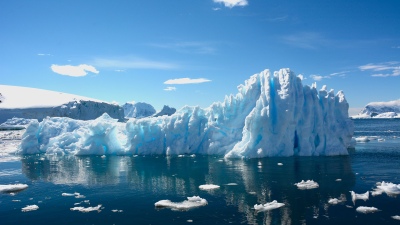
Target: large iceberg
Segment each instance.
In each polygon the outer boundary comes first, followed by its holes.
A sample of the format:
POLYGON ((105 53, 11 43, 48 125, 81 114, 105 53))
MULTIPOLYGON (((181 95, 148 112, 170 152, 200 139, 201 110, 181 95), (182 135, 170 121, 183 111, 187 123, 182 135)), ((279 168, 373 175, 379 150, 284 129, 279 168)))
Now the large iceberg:
POLYGON ((125 124, 105 114, 94 120, 88 121, 76 120, 68 118, 47 118, 40 122, 33 122, 27 127, 20 146, 20 150, 22 154, 49 153, 84 155, 96 154, 101 155, 108 154, 127 155, 140 154, 144 155, 155 154, 175 155, 182 154, 215 154, 238 158, 244 157, 248 158, 274 156, 291 156, 344 155, 348 154, 347 148, 350 144, 353 133, 353 124, 348 115, 348 104, 341 90, 335 96, 333 90, 327 91, 325 86, 318 91, 315 84, 311 86, 303 86, 301 79, 288 69, 282 69, 273 73, 268 70, 252 76, 242 85, 238 85, 238 94, 226 96, 224 101, 214 103, 209 107, 204 109, 199 107, 184 107, 171 116, 166 116, 128 120, 125 124))
POLYGON ((396 100, 385 102, 371 102, 366 105, 357 115, 353 116, 352 117, 356 119, 375 118, 400 118, 400 99, 397 100, 396 100))

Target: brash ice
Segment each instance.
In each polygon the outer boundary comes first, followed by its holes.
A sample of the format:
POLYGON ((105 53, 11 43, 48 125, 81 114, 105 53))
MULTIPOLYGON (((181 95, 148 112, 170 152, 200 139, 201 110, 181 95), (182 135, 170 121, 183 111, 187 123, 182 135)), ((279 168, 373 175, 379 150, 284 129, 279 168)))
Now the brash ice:
POLYGON ((139 155, 162 154, 167 155, 190 154, 213 154, 236 158, 245 158, 298 155, 303 156, 334 155, 347 155, 353 133, 353 124, 348 115, 348 104, 341 90, 335 96, 333 90, 328 91, 324 85, 318 92, 315 84, 311 86, 303 86, 301 79, 288 69, 282 69, 273 73, 267 70, 252 76, 242 85, 238 85, 238 94, 226 96, 224 102, 216 102, 207 108, 185 106, 174 114, 170 116, 136 119, 131 119, 125 123, 119 122, 105 114, 94 120, 86 121, 60 117, 45 118, 42 122, 33 121, 27 128, 20 146, 20 153, 25 154, 45 153, 49 154, 102 155, 112 154, 119 155, 139 155))

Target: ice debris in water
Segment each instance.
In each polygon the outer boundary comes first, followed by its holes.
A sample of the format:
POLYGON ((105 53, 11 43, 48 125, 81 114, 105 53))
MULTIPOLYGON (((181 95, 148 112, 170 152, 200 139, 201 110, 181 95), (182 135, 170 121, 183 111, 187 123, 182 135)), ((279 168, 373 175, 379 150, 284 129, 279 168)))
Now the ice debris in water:
POLYGON ((124 211, 122 210, 114 209, 110 211, 113 211, 111 212, 118 213, 116 212, 121 213, 124 211))
POLYGON ((187 210, 198 207, 204 206, 208 204, 208 202, 204 199, 198 196, 195 196, 186 198, 188 199, 182 202, 173 202, 169 200, 161 200, 155 203, 155 207, 165 207, 170 208, 173 210, 178 210, 180 211, 187 210))
POLYGON ((369 199, 369 194, 368 190, 367 192, 362 194, 358 194, 353 191, 350 191, 352 198, 353 204, 355 204, 355 201, 358 200, 363 200, 365 201, 369 199))
POLYGON ((38 209, 40 208, 36 205, 27 205, 27 206, 22 208, 21 211, 24 212, 33 211, 38 209))
POLYGON ((308 189, 312 189, 320 187, 318 186, 320 185, 316 182, 312 180, 308 180, 306 181, 302 180, 301 182, 293 184, 295 185, 299 188, 298 189, 304 190, 308 189))
POLYGON ((374 195, 378 195, 383 193, 384 191, 387 195, 391 196, 395 196, 400 194, 400 184, 396 184, 389 182, 382 181, 377 183, 377 188, 371 193, 374 195))
POLYGON ((395 216, 390 217, 396 220, 400 220, 400 216, 399 215, 395 215, 395 216))
POLYGON ((332 198, 328 200, 328 203, 334 205, 345 202, 346 200, 346 196, 344 194, 340 194, 342 195, 338 198, 332 198))
POLYGON ((76 198, 85 198, 86 196, 79 194, 81 193, 76 192, 74 193, 62 193, 62 196, 66 197, 73 196, 76 198))
POLYGON ((353 133, 353 122, 348 115, 349 106, 342 91, 335 94, 333 90, 328 91, 325 87, 318 91, 315 84, 311 86, 303 85, 301 79, 288 69, 282 69, 273 73, 267 70, 252 76, 243 84, 238 86, 238 94, 226 96, 224 102, 216 102, 205 108, 185 106, 174 114, 169 116, 135 119, 130 119, 125 123, 112 118, 108 114, 104 114, 96 119, 87 121, 79 120, 63 117, 49 117, 40 122, 31 122, 26 129, 18 150, 23 154, 48 153, 82 155, 148 155, 161 154, 165 155, 206 154, 219 155, 228 158, 255 158, 275 156, 289 156, 348 155, 347 148, 351 146, 351 141, 353 133))
POLYGON ((29 187, 28 186, 27 184, 10 184, 8 185, 0 185, 0 192, 16 192, 21 191, 29 187))
POLYGON ((284 203, 280 203, 275 200, 273 201, 268 203, 268 202, 265 204, 256 204, 254 205, 254 209, 258 212, 266 211, 276 209, 281 207, 285 205, 284 203))
POLYGON ((212 184, 203 184, 205 185, 201 185, 200 184, 199 189, 204 190, 211 190, 220 188, 220 186, 212 184))
POLYGON ((278 166, 283 166, 283 163, 277 163, 278 166))
POLYGON ((374 213, 380 210, 376 209, 378 208, 372 207, 360 206, 356 208, 356 210, 357 212, 366 214, 369 213, 374 213))
POLYGON ((100 212, 101 210, 101 206, 103 205, 99 204, 98 206, 92 207, 74 207, 69 209, 72 211, 78 211, 82 212, 87 213, 87 212, 96 211, 100 212))

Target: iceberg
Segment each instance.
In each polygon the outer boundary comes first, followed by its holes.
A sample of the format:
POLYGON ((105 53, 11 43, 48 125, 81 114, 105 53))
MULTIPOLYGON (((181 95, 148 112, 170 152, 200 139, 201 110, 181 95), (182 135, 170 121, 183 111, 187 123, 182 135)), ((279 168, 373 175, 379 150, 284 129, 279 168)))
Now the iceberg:
POLYGON ((199 188, 201 190, 212 190, 220 188, 220 187, 219 185, 209 184, 203 184, 205 185, 200 185, 199 188))
POLYGON ((295 185, 301 190, 314 189, 319 187, 319 184, 316 182, 312 180, 308 180, 306 181, 302 180, 301 182, 293 184, 295 185))
POLYGON ((360 206, 356 208, 356 210, 357 212, 366 214, 369 213, 374 213, 379 211, 380 210, 375 207, 360 206))
POLYGON ((24 212, 34 211, 40 208, 36 205, 27 205, 27 206, 22 208, 21 211, 24 212))
POLYGON ((303 86, 301 79, 288 69, 282 69, 273 73, 267 70, 252 76, 243 84, 238 86, 238 94, 226 96, 224 102, 216 102, 207 108, 185 106, 170 116, 152 117, 137 119, 131 118, 126 123, 120 122, 105 114, 93 120, 83 121, 69 118, 49 117, 40 122, 31 122, 23 136, 19 149, 22 154, 46 153, 51 154, 96 155, 145 155, 162 154, 166 155, 199 154, 221 155, 227 158, 257 158, 273 156, 291 156, 348 155, 347 148, 351 146, 351 141, 353 133, 353 123, 348 114, 349 106, 342 91, 335 95, 333 90, 328 91, 324 85, 318 92, 315 83, 311 86, 303 86))
POLYGON ((400 99, 397 99, 399 100, 395 100, 386 102, 371 102, 366 105, 357 115, 353 116, 354 119, 376 118, 400 118, 400 99))
POLYGON ((186 200, 182 202, 172 202, 169 200, 161 200, 155 203, 155 207, 161 208, 165 207, 170 208, 173 210, 177 210, 182 211, 207 205, 208 204, 207 200, 202 198, 198 196, 194 196, 192 197, 187 197, 187 200, 186 200))
POLYGON ((368 190, 367 192, 362 194, 358 194, 353 191, 350 191, 352 198, 353 204, 355 204, 356 200, 362 200, 367 201, 369 198, 369 194, 368 190))
POLYGON ((10 184, 8 185, 0 185, 0 192, 16 192, 21 191, 29 187, 28 186, 27 184, 10 184))
POLYGON ((266 204, 256 204, 254 205, 254 209, 258 212, 267 211, 279 208, 285 205, 284 203, 280 203, 275 200, 271 202, 267 202, 266 204))
POLYGON ((382 181, 381 183, 377 183, 377 190, 374 191, 380 193, 386 192, 385 193, 390 196, 395 196, 400 194, 400 184, 396 184, 389 182, 382 181))
POLYGON ((90 207, 74 207, 69 209, 72 211, 79 211, 85 213, 93 211, 97 211, 100 212, 101 210, 102 205, 100 203, 98 206, 90 207))

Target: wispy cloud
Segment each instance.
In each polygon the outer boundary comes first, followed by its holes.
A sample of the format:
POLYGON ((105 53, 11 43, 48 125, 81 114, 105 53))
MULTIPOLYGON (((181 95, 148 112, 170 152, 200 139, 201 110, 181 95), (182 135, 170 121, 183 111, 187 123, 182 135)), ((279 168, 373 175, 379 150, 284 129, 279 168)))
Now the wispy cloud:
POLYGON ((200 42, 176 42, 172 43, 161 43, 163 44, 158 43, 154 43, 150 44, 150 46, 160 48, 167 49, 175 51, 182 53, 206 54, 210 54, 215 53, 216 49, 209 44, 210 43, 200 42))
POLYGON ((220 3, 224 4, 225 7, 232 8, 236 6, 244 6, 248 5, 248 1, 246 0, 212 0, 216 3, 220 3))
POLYGON ((283 15, 285 16, 281 16, 270 18, 265 19, 265 21, 272 22, 281 22, 286 21, 290 18, 289 17, 288 15, 283 15))
POLYGON ((163 70, 176 69, 180 67, 180 66, 174 63, 159 61, 151 60, 135 57, 124 57, 122 58, 98 58, 94 60, 92 64, 93 64, 99 67, 112 68, 118 68, 118 70, 129 69, 159 69, 163 70))
POLYGON ((318 48, 329 44, 330 41, 324 37, 319 33, 315 32, 302 32, 296 34, 286 35, 282 37, 281 38, 282 41, 287 44, 295 47, 307 49, 318 49, 318 48))
POLYGON ((207 82, 208 82, 212 81, 204 78, 191 79, 193 78, 179 78, 177 79, 170 79, 164 82, 164 84, 195 84, 207 82))
POLYGON ((76 66, 68 65, 58 65, 54 64, 50 67, 52 71, 58 74, 63 75, 77 77, 86 76, 88 73, 89 72, 97 74, 100 72, 93 66, 85 64, 81 64, 76 66))
POLYGON ((163 90, 168 91, 176 91, 176 87, 170 86, 168 87, 167 87, 163 90))
POLYGON ((377 77, 385 77, 396 76, 400 76, 400 62, 398 61, 389 61, 391 62, 377 63, 379 64, 371 63, 357 67, 362 71, 368 71, 377 72, 375 73, 374 73, 370 76, 377 77))
POLYGON ((315 81, 320 81, 324 79, 330 79, 334 77, 344 77, 351 71, 343 71, 339 72, 335 72, 328 75, 322 75, 316 74, 308 76, 315 81))
POLYGON ((37 56, 53 56, 51 54, 45 53, 38 53, 37 56))
POLYGON ((392 48, 396 49, 400 49, 400 45, 398 46, 393 46, 392 48))
POLYGON ((309 77, 312 79, 316 81, 321 81, 322 79, 326 79, 330 78, 330 76, 326 76, 316 75, 310 75, 309 77))

